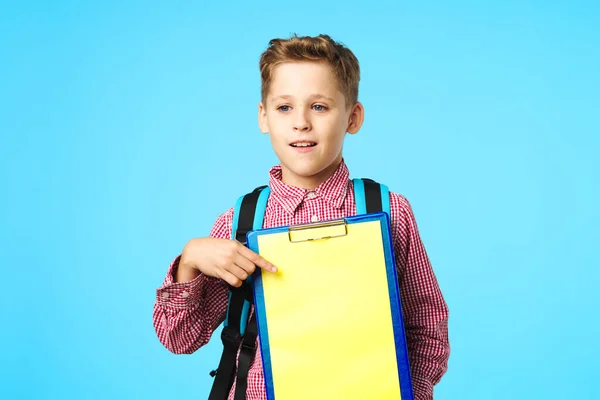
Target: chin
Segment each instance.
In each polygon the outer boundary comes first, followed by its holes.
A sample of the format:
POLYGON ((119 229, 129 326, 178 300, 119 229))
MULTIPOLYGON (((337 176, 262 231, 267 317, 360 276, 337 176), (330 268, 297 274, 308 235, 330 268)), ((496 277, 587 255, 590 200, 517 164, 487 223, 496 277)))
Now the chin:
POLYGON ((316 157, 311 160, 295 160, 290 163, 290 169, 294 170, 298 175, 307 176, 311 176, 317 174, 326 169, 331 163, 327 162, 327 160, 317 160, 316 157))
POLYGON ((302 166, 300 167, 295 167, 289 168, 291 172, 297 176, 304 178, 309 178, 316 175, 324 169, 313 166, 302 166))

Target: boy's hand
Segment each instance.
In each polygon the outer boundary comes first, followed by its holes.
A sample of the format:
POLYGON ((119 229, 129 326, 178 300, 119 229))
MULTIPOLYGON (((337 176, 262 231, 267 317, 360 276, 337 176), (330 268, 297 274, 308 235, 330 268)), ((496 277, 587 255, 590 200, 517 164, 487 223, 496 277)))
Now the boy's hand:
POLYGON ((254 272, 257 266, 269 272, 277 272, 276 267, 257 254, 235 240, 212 238, 196 238, 189 241, 184 248, 177 272, 176 281, 180 282, 192 280, 201 272, 205 275, 222 279, 232 286, 240 287, 243 281, 254 272))

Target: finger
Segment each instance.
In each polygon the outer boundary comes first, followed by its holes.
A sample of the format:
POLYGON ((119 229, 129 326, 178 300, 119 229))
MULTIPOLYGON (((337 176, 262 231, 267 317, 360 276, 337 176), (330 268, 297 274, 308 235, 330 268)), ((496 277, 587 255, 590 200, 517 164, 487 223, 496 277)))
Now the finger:
POLYGON ((234 264, 235 264, 240 268, 244 270, 248 275, 250 275, 255 271, 256 267, 256 265, 251 261, 242 255, 238 253, 234 260, 234 264))
POLYGON ((242 281, 233 274, 230 272, 226 270, 218 270, 219 272, 220 278, 226 282, 230 285, 235 287, 239 287, 242 285, 242 281))
POLYGON ((241 280, 243 281, 247 279, 250 274, 243 268, 234 262, 234 263, 233 263, 226 267, 226 271, 230 273, 236 277, 236 278, 241 280))
POLYGON ((259 255, 254 252, 246 247, 240 244, 238 251, 241 255, 257 266, 268 271, 272 272, 276 272, 277 270, 276 266, 266 260, 259 255))

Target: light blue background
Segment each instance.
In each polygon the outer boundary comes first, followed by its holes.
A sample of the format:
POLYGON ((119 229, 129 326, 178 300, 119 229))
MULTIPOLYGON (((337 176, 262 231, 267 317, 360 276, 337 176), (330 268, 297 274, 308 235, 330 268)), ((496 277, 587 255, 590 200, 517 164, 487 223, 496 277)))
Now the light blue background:
POLYGON ((255 121, 259 90, 258 57, 272 37, 327 33, 351 47, 362 66, 360 97, 366 108, 366 121, 359 135, 347 138, 345 155, 353 176, 375 178, 408 197, 450 310, 451 357, 449 370, 436 389, 436 399, 593 399, 599 378, 599 263, 600 5, 595 1, 315 2, 224 3, 190 2, 47 2, 3 2, 0 14, 0 177, 2 184, 1 244, 2 266, 0 397, 4 399, 160 399, 205 398, 212 380, 207 373, 217 365, 221 347, 218 338, 192 356, 174 356, 162 347, 154 333, 151 316, 154 297, 169 264, 189 238, 207 235, 217 215, 233 205, 239 195, 267 181, 267 171, 277 161, 255 121))

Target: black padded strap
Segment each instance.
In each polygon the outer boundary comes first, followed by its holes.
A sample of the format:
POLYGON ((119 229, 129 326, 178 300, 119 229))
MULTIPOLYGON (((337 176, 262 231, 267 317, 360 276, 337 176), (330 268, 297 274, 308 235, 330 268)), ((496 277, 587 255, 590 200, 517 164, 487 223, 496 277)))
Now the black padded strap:
POLYGON ((253 229, 253 225, 258 199, 261 192, 266 186, 262 186, 257 188, 252 192, 244 196, 240 209, 240 212, 238 217, 238 227, 235 236, 236 240, 246 245, 246 234, 253 229))
POLYGON ((218 368, 217 368, 215 380, 209 396, 209 400, 225 400, 228 396, 234 381, 236 366, 236 358, 241 340, 240 333, 240 325, 242 310, 245 298, 243 291, 232 291, 228 311, 227 325, 223 329, 221 336, 224 348, 218 368))
POLYGON ((242 281, 242 285, 239 287, 234 287, 230 285, 229 288, 232 293, 241 292, 241 294, 250 304, 254 304, 253 288, 252 287, 247 281, 242 281))
MULTIPOLYGON (((254 218, 255 218, 257 204, 259 196, 263 189, 267 187, 266 185, 258 187, 248 194, 244 196, 239 212, 237 229, 235 234, 236 240, 246 245, 246 234, 253 229, 254 218)), ((243 291, 246 300, 253 304, 253 299, 252 288, 244 281, 240 288, 229 287, 233 292, 238 291, 243 291)))
POLYGON ((250 367, 256 353, 256 343, 258 331, 255 311, 249 320, 244 337, 238 361, 238 370, 237 374, 235 395, 234 400, 246 400, 247 378, 250 367))
MULTIPOLYGON (((247 376, 250 364, 254 356, 257 332, 256 321, 248 323, 243 342, 240 333, 241 316, 245 300, 253 303, 252 289, 245 280, 240 288, 230 287, 231 293, 228 310, 227 325, 223 330, 221 336, 224 348, 211 392, 208 400, 226 400, 233 384, 236 370, 236 359, 238 350, 242 342, 242 349, 238 366, 238 379, 243 383, 243 400, 245 396, 245 389, 247 385, 247 376)), ((267 186, 262 186, 257 188, 252 192, 243 197, 239 215, 233 216, 238 218, 237 230, 235 234, 236 240, 246 245, 246 234, 253 229, 253 225, 258 199, 261 192, 267 186)), ((236 390, 236 400, 238 395, 236 390)))
POLYGON ((366 207, 366 213, 372 213, 379 212, 383 211, 382 205, 381 188, 379 183, 367 178, 362 178, 364 184, 366 207))

